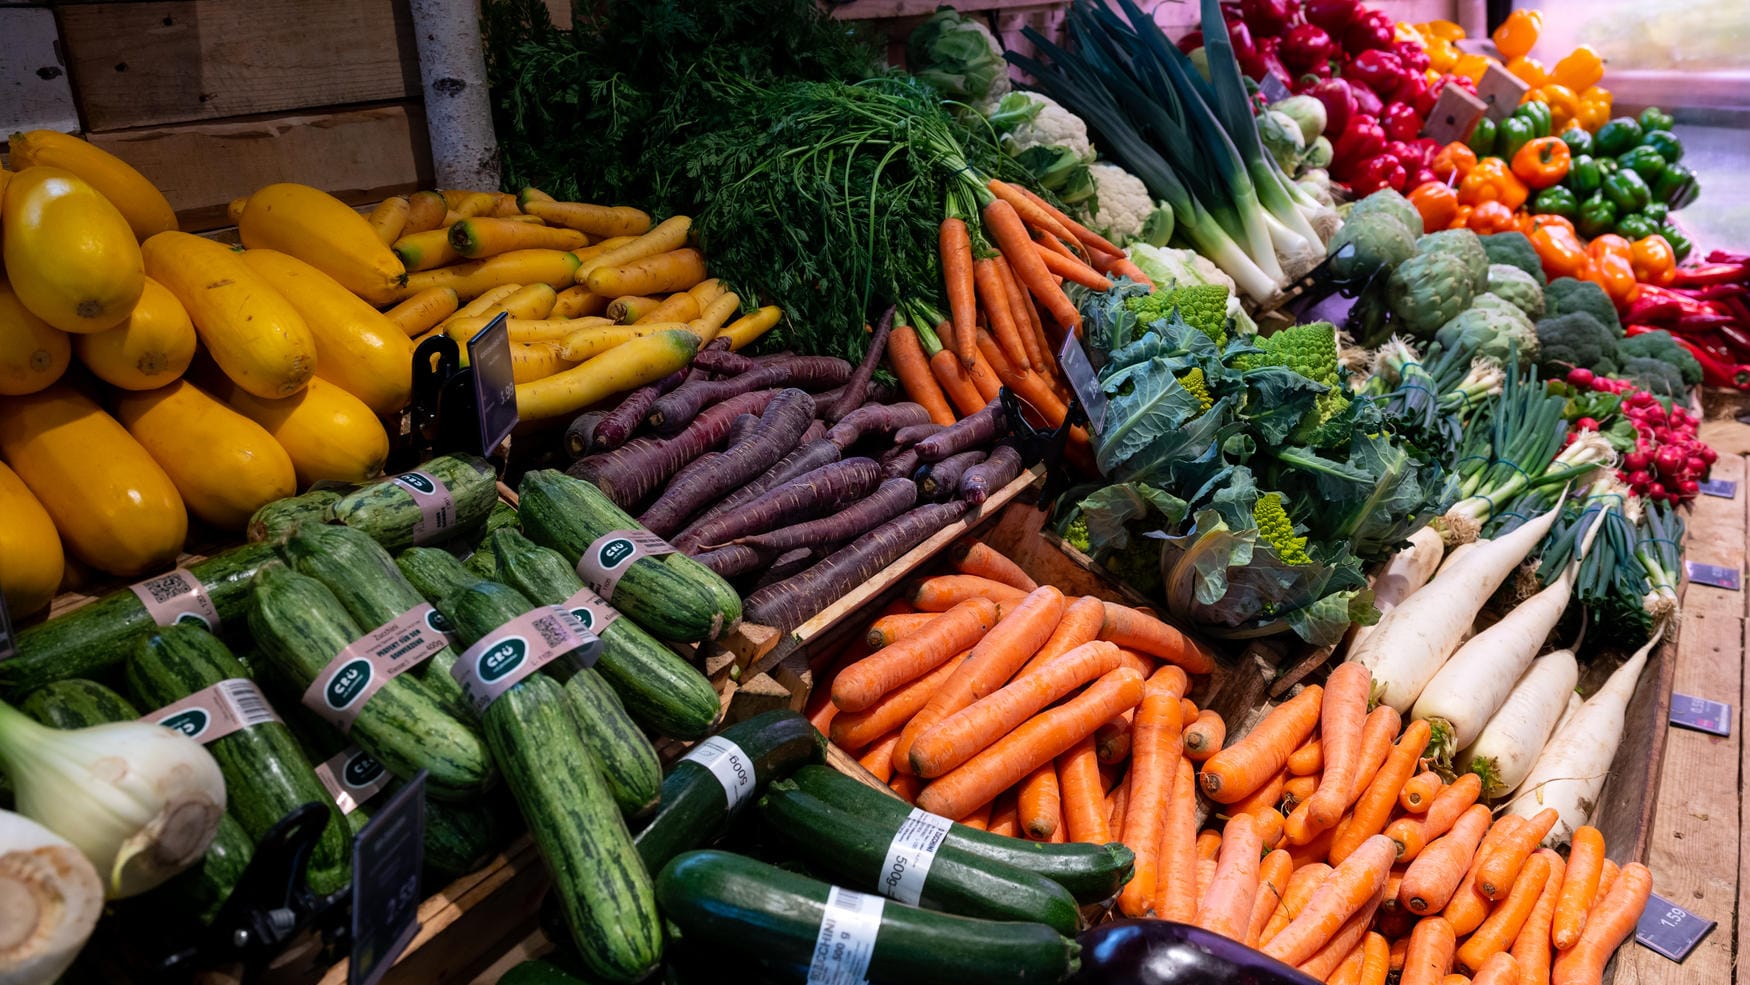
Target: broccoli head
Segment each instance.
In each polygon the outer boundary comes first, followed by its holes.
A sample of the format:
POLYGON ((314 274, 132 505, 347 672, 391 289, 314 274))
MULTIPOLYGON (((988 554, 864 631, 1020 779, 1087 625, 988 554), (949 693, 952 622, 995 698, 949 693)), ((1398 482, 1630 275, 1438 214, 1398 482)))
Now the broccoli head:
POLYGON ((1618 343, 1613 333, 1589 313, 1575 311, 1546 317, 1535 323, 1540 346, 1540 367, 1545 378, 1559 378, 1575 367, 1590 369, 1601 375, 1615 373, 1618 367, 1618 343))
POLYGON ((1563 277, 1549 281, 1544 291, 1546 317, 1579 311, 1589 314, 1620 340, 1624 333, 1615 305, 1600 286, 1592 282, 1563 277))
POLYGON ((1690 387, 1701 384, 1703 374, 1702 367, 1694 354, 1680 344, 1667 331, 1659 330, 1638 334, 1618 342, 1618 353, 1625 358, 1632 356, 1658 359, 1671 364, 1678 370, 1685 384, 1690 387))
POLYGON ((1197 284, 1159 291, 1130 298, 1125 301, 1125 306, 1136 313, 1139 322, 1146 325, 1160 319, 1170 318, 1175 308, 1186 323, 1204 333, 1218 346, 1226 345, 1227 304, 1229 293, 1225 286, 1218 284, 1197 284))
POLYGON ((1281 330, 1253 342, 1263 352, 1243 354, 1236 359, 1237 368, 1244 370, 1265 366, 1277 366, 1287 368, 1312 381, 1325 385, 1328 389, 1317 397, 1313 409, 1300 422, 1291 435, 1291 439, 1321 447, 1348 438, 1347 431, 1341 428, 1324 429, 1324 425, 1343 414, 1349 407, 1350 401, 1339 370, 1337 332, 1331 322, 1313 322, 1281 330))
POLYGON ((1688 389, 1679 370, 1672 364, 1656 358, 1643 356, 1630 356, 1622 359, 1620 375, 1630 378, 1642 389, 1660 397, 1677 397, 1685 393, 1688 389))
POLYGON ((1523 232, 1510 231, 1479 237, 1491 264, 1504 264, 1516 267, 1528 274, 1541 286, 1547 284, 1547 279, 1542 267, 1540 259, 1529 239, 1523 232))
POLYGON ((1312 560, 1306 551, 1307 538, 1295 534, 1293 523, 1286 513, 1279 493, 1271 492, 1261 496, 1254 502, 1252 513, 1259 531, 1260 540, 1269 544, 1285 564, 1311 564, 1312 560))

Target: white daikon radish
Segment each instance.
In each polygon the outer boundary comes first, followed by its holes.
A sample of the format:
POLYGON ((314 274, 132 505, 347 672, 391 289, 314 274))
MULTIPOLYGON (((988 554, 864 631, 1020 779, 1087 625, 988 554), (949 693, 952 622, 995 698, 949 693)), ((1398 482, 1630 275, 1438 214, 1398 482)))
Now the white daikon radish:
MULTIPOLYGON (((1430 526, 1424 526, 1409 537, 1410 543, 1387 560, 1373 581, 1374 603, 1382 618, 1430 580, 1439 566, 1444 553, 1444 544, 1437 530, 1430 526)), ((1353 652, 1363 639, 1373 631, 1374 627, 1357 625, 1351 631, 1346 652, 1353 652)))
POLYGON ((1574 689, 1578 680, 1578 666, 1572 650, 1558 650, 1537 658, 1521 677, 1498 710, 1476 738, 1459 756, 1455 768, 1460 772, 1475 772, 1482 780, 1482 796, 1492 800, 1512 792, 1528 774, 1561 719, 1570 700, 1579 701, 1574 689))
POLYGON ((1380 700, 1402 713, 1410 708, 1427 683, 1441 668, 1491 594, 1546 535, 1560 507, 1560 500, 1555 507, 1504 535, 1477 546, 1386 615, 1348 658, 1370 668, 1380 700))
POLYGON ((0 809, 0 982, 24 985, 53 982, 71 964, 93 931, 104 905, 103 885, 94 867, 76 847, 33 820, 0 809))
POLYGON ((1555 727, 1551 732, 1551 735, 1559 734, 1566 729, 1573 717, 1584 705, 1584 700, 1576 690, 1568 695, 1567 703, 1555 727))
POLYGON ((1489 539, 1480 539, 1462 544, 1446 549, 1435 574, 1436 578, 1449 569, 1464 557, 1479 547, 1489 543, 1489 539))
POLYGON ((1506 811, 1528 818, 1547 808, 1555 808, 1560 816, 1542 844, 1558 848, 1570 842, 1574 829, 1592 821, 1599 797, 1622 738, 1626 709, 1647 661, 1648 654, 1660 639, 1662 631, 1624 663, 1590 699, 1551 737, 1506 811))

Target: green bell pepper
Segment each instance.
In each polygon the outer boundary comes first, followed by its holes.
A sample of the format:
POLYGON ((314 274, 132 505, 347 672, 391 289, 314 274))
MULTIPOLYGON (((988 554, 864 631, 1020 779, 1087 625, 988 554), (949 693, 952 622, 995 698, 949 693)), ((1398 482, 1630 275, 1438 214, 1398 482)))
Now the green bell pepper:
POLYGON ((1692 171, 1685 166, 1678 164, 1669 164, 1653 182, 1652 193, 1653 200, 1663 203, 1674 209, 1680 208, 1695 197, 1696 181, 1692 171))
POLYGON ((1643 132, 1642 127, 1633 117, 1620 117, 1607 122, 1593 135, 1593 152, 1595 156, 1602 157, 1615 158, 1641 143, 1643 132))
POLYGON ((1654 147, 1642 145, 1631 149, 1616 159, 1623 168, 1636 172, 1650 185, 1656 181, 1666 168, 1667 161, 1654 147))
POLYGON ((1635 171, 1626 167, 1605 179, 1602 188, 1602 193, 1615 207, 1619 213, 1630 213, 1639 211, 1651 202, 1651 191, 1644 179, 1635 171))
POLYGON ((1493 156, 1499 128, 1495 122, 1484 115, 1478 119, 1466 141, 1471 150, 1479 157, 1493 156))
POLYGON ((1670 131, 1675 123, 1672 115, 1656 107, 1648 107, 1640 114, 1638 122, 1643 131, 1663 130, 1670 131))
POLYGON ((1566 181, 1567 186, 1573 191, 1578 199, 1583 200, 1589 198, 1600 190, 1604 176, 1597 160, 1584 154, 1572 157, 1566 181))
POLYGON ((1550 214, 1557 215, 1573 220, 1578 215, 1579 201, 1572 190, 1558 185, 1546 188, 1539 192, 1531 202, 1531 211, 1535 214, 1550 214))
POLYGON ((1514 110, 1512 117, 1527 119, 1532 122, 1536 138, 1546 137, 1550 135, 1553 121, 1551 112, 1548 105, 1534 100, 1529 102, 1523 103, 1514 110))
POLYGON ((1617 217, 1617 208, 1599 192, 1580 205, 1575 229, 1582 235, 1591 238, 1609 232, 1615 225, 1617 217))
POLYGON ((1599 167, 1601 175, 1607 177, 1617 172, 1620 168, 1618 161, 1614 158, 1595 158, 1599 167))
POLYGON ((1593 149, 1593 138, 1589 132, 1578 126, 1571 126, 1559 136, 1569 148, 1571 156, 1587 155, 1591 154, 1593 149))
POLYGON ((1656 223, 1662 224, 1667 221, 1669 214, 1669 206, 1662 202, 1654 200, 1640 214, 1647 217, 1656 223))
POLYGON ((1658 233, 1665 238, 1673 250, 1677 261, 1682 262, 1691 252, 1693 245, 1689 239, 1685 236, 1672 224, 1667 223, 1659 227, 1658 233))
POLYGON ((1640 239, 1646 236, 1657 234, 1660 230, 1659 224, 1642 214, 1637 213, 1621 216, 1616 223, 1614 232, 1632 241, 1640 239))
POLYGON ((1536 122, 1527 117, 1514 115, 1504 120, 1499 124, 1496 151, 1495 155, 1510 162, 1523 145, 1536 138, 1536 122))
POLYGON ((1683 153, 1683 148, 1681 143, 1674 133, 1668 130, 1652 130, 1643 135, 1642 146, 1655 148, 1668 163, 1675 163, 1680 159, 1683 153))

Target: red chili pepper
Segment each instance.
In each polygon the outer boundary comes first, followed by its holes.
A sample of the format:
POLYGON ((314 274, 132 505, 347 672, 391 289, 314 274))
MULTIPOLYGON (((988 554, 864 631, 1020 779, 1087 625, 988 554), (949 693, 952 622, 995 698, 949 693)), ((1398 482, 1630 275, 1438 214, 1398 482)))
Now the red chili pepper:
POLYGON ((1713 263, 1705 266, 1689 267, 1678 267, 1674 285, 1686 287, 1713 285, 1741 281, 1750 276, 1750 271, 1744 263, 1713 263))
POLYGON ((1679 314, 1716 314, 1723 313, 1710 302, 1697 299, 1680 292, 1649 284, 1642 284, 1640 297, 1649 297, 1669 302, 1677 307, 1679 314))
POLYGON ((1725 283, 1693 288, 1677 288, 1675 292, 1700 300, 1717 301, 1750 293, 1750 288, 1741 283, 1725 283))
POLYGON ((1740 253, 1717 249, 1709 252, 1705 259, 1710 263, 1729 263, 1750 264, 1750 253, 1740 253))
MULTIPOLYGON (((1750 365, 1729 363, 1716 358, 1701 347, 1683 337, 1673 335, 1674 339, 1694 354, 1702 367, 1705 385, 1733 388, 1743 391, 1750 391, 1750 365)), ((1646 325, 1632 324, 1625 327, 1626 334, 1632 336, 1660 330, 1646 325)))
POLYGON ((1732 349, 1736 357, 1741 360, 1750 360, 1750 332, 1737 324, 1721 325, 1718 330, 1720 335, 1732 349))
POLYGON ((1736 323, 1736 319, 1727 314, 1699 313, 1692 313, 1681 316, 1673 325, 1673 329, 1678 332, 1688 333, 1711 330, 1736 323))

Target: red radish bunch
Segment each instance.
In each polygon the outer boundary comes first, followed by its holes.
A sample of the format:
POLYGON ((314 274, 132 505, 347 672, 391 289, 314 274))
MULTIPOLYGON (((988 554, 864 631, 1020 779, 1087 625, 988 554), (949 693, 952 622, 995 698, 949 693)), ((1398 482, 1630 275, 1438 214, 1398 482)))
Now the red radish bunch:
MULTIPOLYGON (((1682 503, 1694 499, 1718 454, 1698 438, 1699 419, 1680 406, 1667 410, 1665 404, 1649 392, 1637 389, 1631 381, 1601 377, 1581 367, 1568 373, 1566 382, 1575 387, 1619 396, 1621 413, 1637 431, 1634 451, 1624 454, 1618 476, 1635 493, 1658 502, 1682 503)), ((1579 430, 1600 430, 1599 422, 1587 416, 1576 420, 1567 440, 1572 441, 1579 430)))

